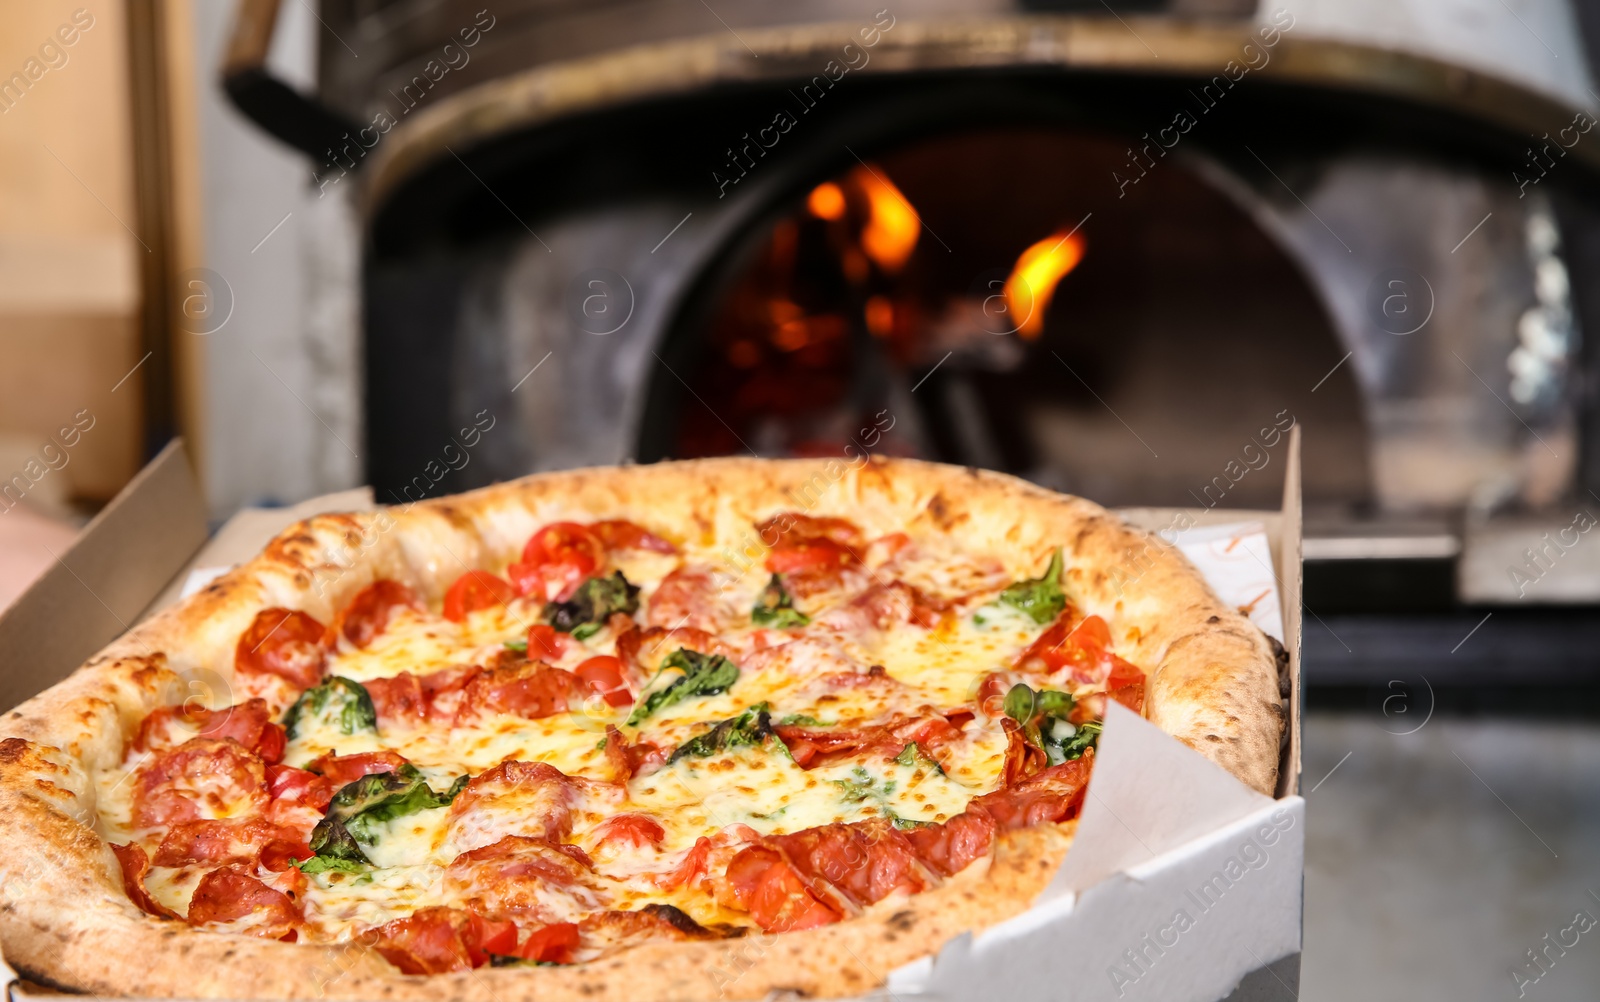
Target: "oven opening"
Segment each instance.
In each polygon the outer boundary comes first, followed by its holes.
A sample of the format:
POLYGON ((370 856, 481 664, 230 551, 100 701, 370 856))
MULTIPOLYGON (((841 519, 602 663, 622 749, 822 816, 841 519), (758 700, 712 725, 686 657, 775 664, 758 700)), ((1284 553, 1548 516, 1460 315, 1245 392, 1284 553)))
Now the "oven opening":
MULTIPOLYGON (((1306 428, 1306 497, 1317 506, 1354 512, 1371 501, 1366 427, 1350 367, 1317 382, 1346 350, 1297 263, 1224 191, 1227 177, 1203 160, 1171 158, 1133 172, 1127 142, 1103 134, 1040 128, 981 128, 852 157, 838 172, 795 187, 728 248, 691 291, 661 347, 650 385, 637 450, 641 461, 751 453, 763 456, 853 456, 863 450, 1002 470, 1107 503, 1205 504, 1213 477, 1275 423, 1292 418, 1306 428)), ((1276 505, 1277 478, 1247 476, 1229 488, 1228 505, 1276 505)))

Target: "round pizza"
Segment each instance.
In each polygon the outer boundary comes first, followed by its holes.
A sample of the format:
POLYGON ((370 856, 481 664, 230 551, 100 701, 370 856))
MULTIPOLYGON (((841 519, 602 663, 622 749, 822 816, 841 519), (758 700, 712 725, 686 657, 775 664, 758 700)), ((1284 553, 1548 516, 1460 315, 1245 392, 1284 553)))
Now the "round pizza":
POLYGON ((1085 798, 1106 705, 1121 702, 1265 794, 1274 790, 1284 717, 1274 645, 1237 610, 1225 606, 1174 548, 1089 503, 999 475, 914 461, 725 460, 552 473, 407 507, 316 517, 288 529, 255 558, 124 636, 66 680, 5 716, 0 738, 0 949, 35 981, 78 991, 175 997, 660 1000, 858 995, 962 932, 1023 912, 1061 863, 1085 798))

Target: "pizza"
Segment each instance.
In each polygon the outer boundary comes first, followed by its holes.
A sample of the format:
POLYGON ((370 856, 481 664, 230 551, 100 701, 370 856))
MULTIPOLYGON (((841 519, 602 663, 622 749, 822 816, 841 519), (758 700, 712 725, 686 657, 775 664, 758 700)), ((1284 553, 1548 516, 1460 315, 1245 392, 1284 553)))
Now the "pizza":
POLYGON ((0 944, 10 962, 41 983, 94 992, 191 998, 754 999, 778 990, 831 998, 862 993, 956 935, 1021 913, 1061 862, 1086 795, 1105 706, 1112 700, 1140 713, 1262 793, 1274 791, 1285 717, 1274 645, 1169 546, 1092 504, 1000 475, 904 460, 833 461, 723 459, 547 474, 402 508, 314 517, 285 531, 257 557, 132 631, 58 685, 5 716, 0 749, 0 944))

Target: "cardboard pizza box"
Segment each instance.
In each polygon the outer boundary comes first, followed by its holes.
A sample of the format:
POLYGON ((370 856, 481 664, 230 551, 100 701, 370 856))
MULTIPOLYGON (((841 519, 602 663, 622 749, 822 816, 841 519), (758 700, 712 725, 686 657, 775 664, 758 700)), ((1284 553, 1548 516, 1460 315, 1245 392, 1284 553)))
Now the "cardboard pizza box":
MULTIPOLYGON (((1288 724, 1275 797, 1258 794, 1138 716, 1112 703, 1075 841, 1062 868, 1027 912, 981 933, 961 935, 932 956, 893 971, 872 972, 888 984, 882 995, 900 1002, 1031 996, 1076 1000, 1147 999, 1168 1002, 1273 1002, 1297 997, 1303 899, 1305 802, 1299 795, 1302 694, 1300 671, 1301 520, 1298 428, 1291 429, 1284 452, 1284 501, 1280 511, 1139 508, 1119 512, 1132 523, 1175 540, 1225 598, 1235 600, 1284 645, 1289 657, 1288 724)), ((257 551, 280 530, 310 514, 372 507, 365 488, 317 498, 289 508, 248 509, 209 532, 201 492, 179 442, 163 450, 80 535, 54 566, 0 616, 0 706, 11 707, 63 678, 122 632, 257 551)), ((0 957, 0 977, 12 1002, 40 1002, 59 993, 23 982, 0 957)), ((730 941, 723 973, 731 989, 761 937, 730 941)), ((1126 571, 1132 581, 1140 573, 1137 558, 1126 571)))

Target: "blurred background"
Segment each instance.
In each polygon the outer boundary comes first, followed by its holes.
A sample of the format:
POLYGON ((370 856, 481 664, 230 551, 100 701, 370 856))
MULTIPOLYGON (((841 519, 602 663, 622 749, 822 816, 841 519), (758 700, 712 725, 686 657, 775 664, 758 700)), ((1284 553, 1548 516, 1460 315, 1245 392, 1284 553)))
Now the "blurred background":
POLYGON ((129 0, 7 5, 0 32, 0 607, 24 589, 159 448, 181 434, 214 519, 369 483, 383 503, 457 491, 543 469, 724 454, 840 456, 862 449, 1000 469, 1111 505, 1277 507, 1288 426, 1304 438, 1307 902, 1301 993, 1312 998, 1589 997, 1600 980, 1600 948, 1587 939, 1552 962, 1532 957, 1581 910, 1600 917, 1600 533, 1600 349, 1600 253, 1599 8, 1572 0, 978 0, 885 0, 860 8, 835 0, 129 0))

